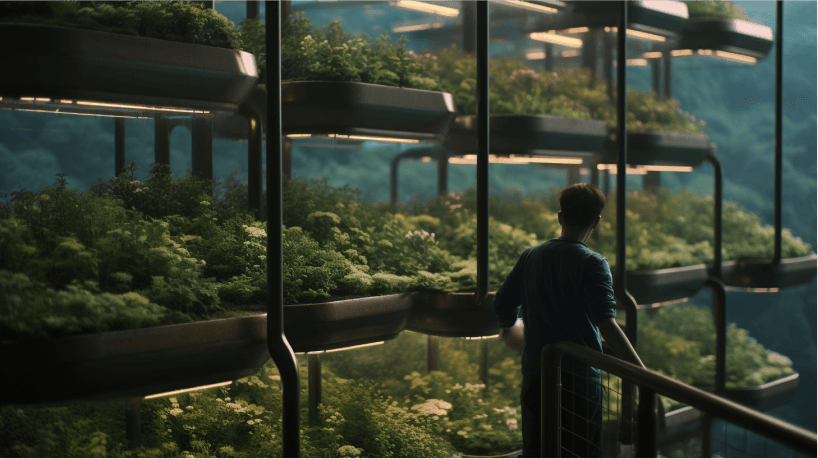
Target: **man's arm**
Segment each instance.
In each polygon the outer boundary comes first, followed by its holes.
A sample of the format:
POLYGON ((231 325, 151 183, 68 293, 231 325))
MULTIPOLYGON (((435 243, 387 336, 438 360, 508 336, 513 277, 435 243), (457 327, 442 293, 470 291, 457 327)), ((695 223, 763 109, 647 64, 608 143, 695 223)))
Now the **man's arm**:
POLYGON ((525 251, 515 264, 511 271, 499 288, 495 295, 493 306, 499 325, 507 332, 510 328, 514 326, 517 320, 517 309, 521 302, 520 270, 521 261, 525 253, 525 251))
POLYGON ((641 367, 646 368, 625 334, 619 327, 613 317, 608 317, 600 320, 597 324, 600 333, 608 345, 610 345, 617 357, 628 362, 641 367))

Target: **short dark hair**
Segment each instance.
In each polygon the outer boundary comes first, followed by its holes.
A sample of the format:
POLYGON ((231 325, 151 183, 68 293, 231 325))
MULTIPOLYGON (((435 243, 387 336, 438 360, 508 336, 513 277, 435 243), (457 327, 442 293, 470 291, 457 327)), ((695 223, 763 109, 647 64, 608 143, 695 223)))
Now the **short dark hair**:
POLYGON ((584 183, 577 183, 564 188, 561 192, 559 197, 560 209, 565 226, 574 227, 586 227, 592 225, 596 219, 600 215, 606 204, 606 199, 604 195, 598 187, 592 184, 584 183))

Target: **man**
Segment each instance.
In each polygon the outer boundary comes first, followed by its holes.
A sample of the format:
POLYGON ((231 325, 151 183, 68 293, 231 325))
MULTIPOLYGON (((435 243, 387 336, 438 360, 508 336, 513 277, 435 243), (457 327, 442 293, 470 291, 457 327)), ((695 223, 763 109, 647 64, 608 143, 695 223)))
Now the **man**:
MULTIPOLYGON (((523 457, 539 457, 541 429, 540 420, 540 355, 544 345, 561 341, 571 341, 601 353, 600 332, 619 358, 640 366, 644 366, 628 340, 615 321, 615 306, 610 269, 606 258, 588 248, 585 242, 598 224, 606 202, 604 194, 595 185, 579 183, 561 190, 558 220, 562 227, 561 236, 525 250, 495 295, 494 308, 502 328, 501 336, 513 347, 523 341, 510 332, 516 321, 518 305, 525 326, 522 359, 523 380, 521 394, 523 443, 523 457)), ((602 396, 599 369, 563 356, 561 379, 562 390, 561 443, 563 456, 598 457, 601 452, 602 396)))

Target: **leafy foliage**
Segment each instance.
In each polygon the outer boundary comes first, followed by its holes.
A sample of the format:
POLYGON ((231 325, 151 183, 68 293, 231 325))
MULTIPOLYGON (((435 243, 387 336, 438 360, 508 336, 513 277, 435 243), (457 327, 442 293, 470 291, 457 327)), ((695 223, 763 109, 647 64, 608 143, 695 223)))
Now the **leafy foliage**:
POLYGON ((734 18, 747 20, 748 19, 745 11, 733 2, 728 0, 721 0, 719 1, 685 1, 688 11, 690 17, 717 17, 734 18))
POLYGON ((0 7, 0 22, 30 23, 62 26, 154 38, 233 49, 243 49, 241 35, 232 22, 212 9, 205 8, 202 3, 191 1, 156 2, 128 1, 73 1, 71 2, 1 2, 0 7))

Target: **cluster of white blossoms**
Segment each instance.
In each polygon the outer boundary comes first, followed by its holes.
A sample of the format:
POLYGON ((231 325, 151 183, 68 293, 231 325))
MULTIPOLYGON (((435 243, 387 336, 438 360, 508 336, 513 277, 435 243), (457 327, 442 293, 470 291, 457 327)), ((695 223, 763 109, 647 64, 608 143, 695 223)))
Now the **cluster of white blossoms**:
POLYGON ((254 226, 242 225, 242 226, 245 230, 251 237, 262 238, 266 238, 267 234, 265 230, 261 228, 255 227, 254 226))
POLYGON ((424 403, 415 405, 411 407, 411 410, 416 411, 422 414, 427 414, 431 415, 444 416, 447 414, 447 410, 449 410, 453 407, 450 403, 440 400, 434 399, 428 399, 424 403))
POLYGON ((414 231, 410 231, 406 233, 405 238, 410 239, 417 237, 424 241, 428 237, 430 241, 434 241, 435 233, 429 233, 424 230, 416 230, 414 231))

